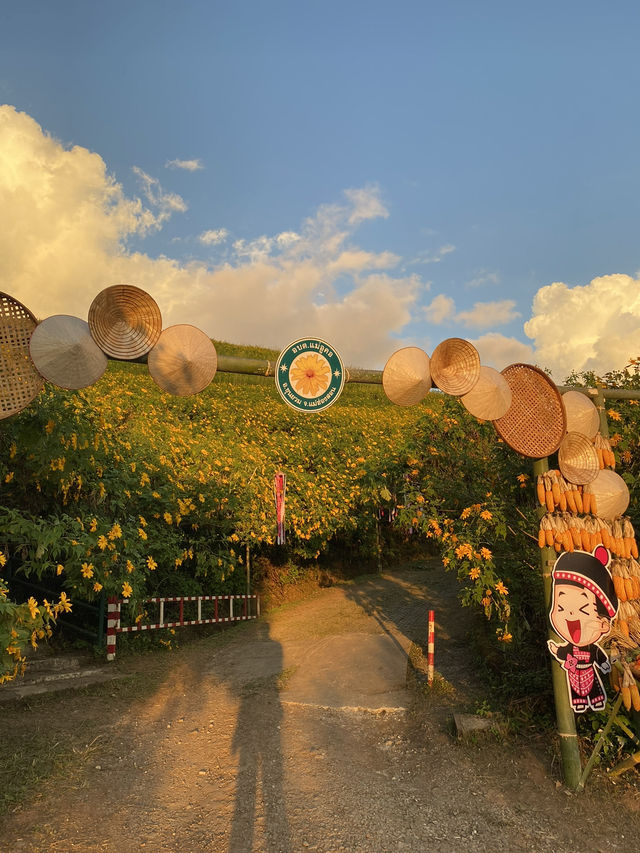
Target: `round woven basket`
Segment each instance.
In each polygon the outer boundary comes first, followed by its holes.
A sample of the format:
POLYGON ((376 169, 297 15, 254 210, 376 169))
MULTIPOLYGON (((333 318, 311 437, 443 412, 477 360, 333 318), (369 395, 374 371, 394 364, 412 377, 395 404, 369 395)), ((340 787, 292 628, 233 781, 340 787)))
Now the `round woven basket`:
POLYGON ((412 406, 424 399, 431 387, 430 360, 426 352, 416 347, 407 347, 394 352, 386 363, 383 373, 382 382, 385 393, 391 402, 400 406, 412 406))
POLYGON ((577 391, 567 391, 562 395, 566 413, 567 421, 567 431, 579 433, 592 440, 599 431, 600 421, 598 410, 590 398, 586 395, 577 391))
POLYGON ((550 377, 540 369, 527 364, 515 363, 501 371, 512 391, 512 403, 507 413, 502 417, 493 421, 496 430, 505 443, 521 455, 531 458, 542 458, 552 454, 558 449, 566 431, 566 417, 561 395, 550 377))
POLYGON ((129 360, 135 359, 147 354, 159 339, 162 328, 162 320, 160 310, 152 297, 140 288, 130 285, 114 285, 103 290, 94 299, 89 310, 88 321, 92 337, 100 348, 108 355, 116 359, 129 360))
POLYGON ((582 433, 569 431, 562 440, 558 452, 558 466, 565 480, 576 485, 582 485, 592 482, 597 476, 600 470, 597 453, 592 441, 582 433))
POLYGON ((436 347, 431 358, 431 376, 438 388, 444 392, 456 396, 465 395, 473 389, 480 375, 480 357, 474 346, 468 341, 458 338, 451 338, 443 341, 436 347))
POLYGON ((493 368, 486 366, 481 366, 479 378, 473 389, 461 397, 461 401, 466 409, 475 417, 482 420, 494 420, 505 415, 510 408, 512 397, 511 388, 503 375, 493 368))
POLYGON ((590 488, 592 494, 596 499, 597 516, 606 520, 610 520, 624 514, 629 504, 630 497, 627 485, 620 475, 610 469, 602 469, 591 483, 590 488))
POLYGON ((43 379, 37 371, 30 357, 29 348, 29 340, 37 324, 35 317, 26 307, 8 294, 0 293, 0 419, 6 418, 21 411, 32 402, 43 387, 43 379))
POLYGON ((188 396, 198 393, 208 386, 214 377, 217 367, 217 353, 212 342, 205 333, 191 325, 182 324, 169 327, 162 332, 157 343, 149 353, 148 360, 149 373, 158 386, 164 391, 176 396, 188 396))
POLYGON ((36 368, 46 380, 60 387, 68 389, 80 389, 91 385, 100 379, 107 367, 108 359, 92 338, 88 323, 80 318, 67 315, 54 315, 39 323, 30 339, 30 354, 36 368))

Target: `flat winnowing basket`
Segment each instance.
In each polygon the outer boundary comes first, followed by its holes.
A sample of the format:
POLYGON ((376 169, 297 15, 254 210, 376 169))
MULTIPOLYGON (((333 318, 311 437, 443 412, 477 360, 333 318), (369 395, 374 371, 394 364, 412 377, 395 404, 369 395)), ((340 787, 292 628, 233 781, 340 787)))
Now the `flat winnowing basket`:
POLYGON ((542 458, 552 454, 558 449, 566 431, 566 416, 561 394, 549 376, 541 370, 531 365, 516 363, 505 368, 502 372, 512 391, 512 401, 508 412, 502 417, 493 421, 495 427, 500 437, 514 450, 524 456, 531 458, 542 458))
POLYGON ((392 354, 385 366, 382 379, 383 388, 388 399, 395 404, 401 406, 410 406, 419 403, 428 393, 431 387, 430 360, 426 352, 417 347, 405 347, 392 354))
POLYGON ((600 428, 600 419, 598 411, 592 400, 584 394, 578 391, 567 391, 562 395, 567 419, 567 432, 580 433, 590 439, 594 439, 600 428))
POLYGON ((92 338, 88 323, 77 317, 66 315, 54 315, 42 321, 33 332, 30 342, 31 357, 36 368, 46 380, 60 387, 68 389, 79 389, 87 387, 98 381, 105 372, 108 362, 105 355, 92 338))
POLYGON ((8 294, 0 293, 0 419, 6 418, 21 411, 29 405, 43 387, 43 379, 38 373, 30 357, 29 348, 30 338, 37 324, 35 317, 27 308, 8 294))
POLYGON ((145 355, 156 344, 162 329, 162 318, 158 306, 151 296, 140 288, 130 285, 114 285, 103 290, 94 299, 89 310, 88 320, 92 337, 100 348, 108 355, 116 359, 131 360, 145 355))
POLYGON ((558 450, 558 466, 565 480, 573 484, 582 485, 592 482, 597 476, 600 470, 597 453, 593 442, 583 434, 578 432, 567 432, 562 441, 558 450))
POLYGON ((193 326, 186 324, 180 324, 169 327, 162 332, 156 344, 149 353, 148 360, 149 373, 158 386, 164 391, 176 396, 188 396, 198 393, 208 386, 214 377, 217 367, 217 354, 214 345, 205 333, 193 326))
POLYGON ((468 341, 458 338, 451 338, 443 341, 436 347, 431 358, 431 375, 434 382, 440 390, 450 395, 461 396, 471 391, 478 380, 480 373, 480 357, 474 346, 468 341))

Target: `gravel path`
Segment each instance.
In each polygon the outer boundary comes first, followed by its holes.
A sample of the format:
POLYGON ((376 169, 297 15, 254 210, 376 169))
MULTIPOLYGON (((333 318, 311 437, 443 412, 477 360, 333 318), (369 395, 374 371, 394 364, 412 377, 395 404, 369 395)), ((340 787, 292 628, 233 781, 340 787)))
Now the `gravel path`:
POLYGON ((466 654, 466 625, 456 601, 455 579, 436 569, 376 577, 354 585, 333 588, 213 639, 201 640, 172 654, 122 659, 117 667, 138 673, 135 679, 0 710, 0 724, 68 741, 79 754, 66 775, 53 777, 39 792, 3 821, 1 851, 75 853, 147 851, 154 853, 225 853, 262 852, 383 853, 401 851, 621 851, 636 850, 640 836, 639 791, 626 782, 616 787, 596 780, 579 798, 563 790, 551 748, 540 751, 489 736, 475 743, 460 743, 450 736, 451 711, 468 707, 482 694, 466 654), (405 652, 426 641, 426 610, 433 606, 437 615, 437 668, 451 687, 430 692, 411 677, 405 652), (381 690, 363 690, 377 649, 403 648, 403 684, 395 684, 395 671, 380 672, 381 690), (319 686, 310 701, 309 687, 319 686), (367 661, 357 650, 367 649, 367 661))

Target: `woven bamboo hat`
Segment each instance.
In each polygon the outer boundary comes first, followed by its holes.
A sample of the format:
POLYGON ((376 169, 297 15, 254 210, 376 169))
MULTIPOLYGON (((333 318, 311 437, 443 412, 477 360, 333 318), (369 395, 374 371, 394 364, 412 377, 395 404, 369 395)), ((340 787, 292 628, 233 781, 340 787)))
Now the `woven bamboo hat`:
POLYGON ((570 432, 580 433, 590 439, 593 439, 599 430, 600 422, 598 411, 591 399, 583 393, 576 391, 567 391, 562 396, 565 407, 567 420, 567 430, 570 432))
POLYGON ((563 438, 558 451, 558 466, 565 480, 576 485, 583 485, 592 482, 597 476, 600 469, 596 450, 591 440, 581 433, 570 431, 563 438))
POLYGON ((156 344, 148 355, 148 369, 153 379, 161 389, 176 396, 186 396, 197 394, 209 385, 215 375, 217 367, 217 355, 214 345, 205 333, 191 325, 183 324, 169 327, 162 332, 156 344))
POLYGON ((426 352, 416 347, 407 347, 394 352, 386 363, 383 373, 382 382, 384 391, 390 401, 400 406, 410 406, 419 403, 427 394, 431 387, 430 360, 426 352))
POLYGON ((624 514, 629 504, 630 497, 627 485, 620 475, 609 469, 601 469, 590 485, 591 494, 596 498, 597 516, 608 521, 624 514))
POLYGON ((114 285, 103 290, 94 299, 89 310, 88 320, 91 334, 98 346, 108 355, 118 359, 131 360, 145 355, 156 344, 162 329, 162 320, 160 310, 152 297, 140 288, 130 285, 114 285))
POLYGON ((0 419, 6 418, 21 411, 28 406, 41 390, 44 384, 30 357, 29 350, 29 340, 37 324, 35 317, 26 307, 8 294, 0 293, 0 419))
POLYGON ((487 366, 481 366, 479 378, 473 389, 461 397, 461 401, 466 409, 476 418, 484 420, 494 420, 506 414, 510 407, 512 399, 512 391, 504 376, 496 370, 487 366))
POLYGON ((33 332, 30 342, 31 357, 36 368, 46 380, 60 387, 70 389, 80 389, 93 384, 102 376, 107 367, 108 359, 92 338, 88 323, 80 318, 67 315, 54 315, 41 322, 33 332))
POLYGON ((566 432, 566 417, 561 394, 549 376, 541 370, 531 365, 516 363, 505 368, 502 372, 512 391, 512 405, 504 416, 493 421, 500 438, 514 450, 522 455, 532 458, 541 458, 552 454, 557 451, 566 432))
POLYGON ((480 373, 480 357, 474 346, 468 341, 458 338, 451 338, 443 341, 436 347, 431 358, 431 375, 438 388, 444 392, 456 396, 461 396, 471 391, 478 380, 480 373))

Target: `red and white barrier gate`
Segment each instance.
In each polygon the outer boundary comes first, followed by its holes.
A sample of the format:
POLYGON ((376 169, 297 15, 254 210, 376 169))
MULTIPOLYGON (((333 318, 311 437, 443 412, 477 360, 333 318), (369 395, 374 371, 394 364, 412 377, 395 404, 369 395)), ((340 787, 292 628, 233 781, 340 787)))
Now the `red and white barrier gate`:
POLYGON ((158 605, 158 621, 143 623, 141 619, 132 625, 122 626, 120 622, 121 605, 127 604, 129 600, 112 597, 108 599, 107 614, 107 661, 115 660, 116 651, 116 638, 118 634, 157 629, 251 620, 260 617, 260 598, 256 595, 222 595, 218 596, 156 597, 145 599, 140 603, 145 605, 150 604, 158 605), (185 603, 196 602, 196 618, 185 618, 185 603), (169 621, 165 621, 165 605, 177 606, 178 611, 173 613, 169 621))

